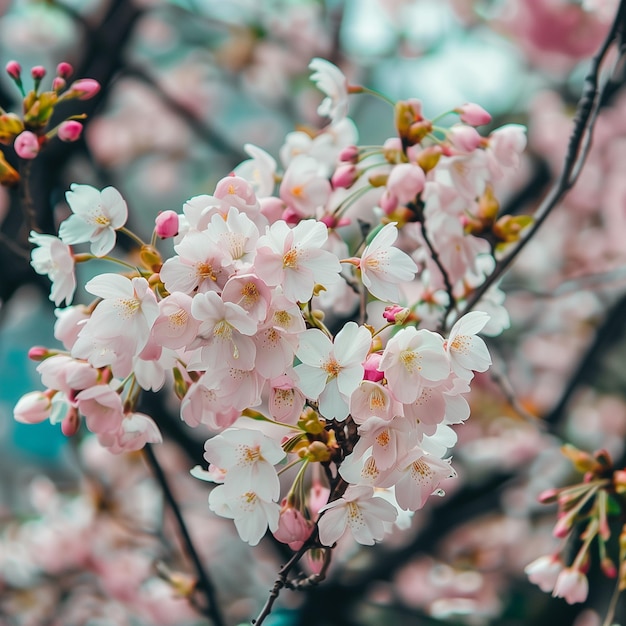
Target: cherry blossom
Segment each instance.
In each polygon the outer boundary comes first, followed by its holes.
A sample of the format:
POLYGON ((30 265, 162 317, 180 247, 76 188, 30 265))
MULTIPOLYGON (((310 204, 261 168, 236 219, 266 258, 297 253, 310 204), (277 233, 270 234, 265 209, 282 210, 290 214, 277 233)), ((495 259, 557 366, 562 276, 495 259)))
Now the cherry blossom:
POLYGON ((259 239, 254 267, 258 276, 270 287, 281 285, 284 296, 294 302, 306 302, 311 298, 315 284, 329 285, 338 281, 341 265, 335 256, 322 248, 328 237, 327 227, 322 223, 312 220, 303 220, 291 230, 284 221, 275 222, 267 229, 266 234, 259 239))
POLYGON ((395 224, 391 223, 384 226, 375 236, 362 253, 359 266, 363 283, 370 293, 381 300, 397 302, 399 298, 398 284, 412 281, 418 269, 414 261, 407 254, 391 245, 397 240, 398 232, 395 224))
POLYGON ((38 274, 47 275, 52 282, 49 298, 58 306, 65 300, 66 304, 71 304, 76 288, 76 279, 74 269, 75 264, 71 248, 59 238, 51 235, 46 235, 31 231, 28 241, 38 246, 31 251, 31 265, 38 274))
POLYGON ((319 329, 310 329, 300 334, 300 343, 296 354, 302 362, 293 369, 300 379, 299 386, 305 395, 311 399, 318 401, 321 414, 327 418, 342 420, 346 418, 349 412, 349 403, 351 395, 355 391, 363 377, 363 364, 371 346, 371 334, 366 328, 359 326, 354 322, 350 321, 337 333, 334 343, 319 329))
POLYGON ((324 116, 329 117, 336 122, 341 120, 347 115, 348 109, 348 84, 345 77, 339 68, 324 59, 319 58, 315 58, 310 62, 309 67, 313 72, 311 79, 321 91, 325 93, 326 97, 318 107, 318 114, 324 116))
POLYGON ((365 545, 372 545, 377 541, 381 541, 385 533, 384 522, 393 522, 397 516, 397 509, 391 504, 382 498, 374 497, 374 490, 368 486, 359 486, 351 485, 346 491, 342 497, 328 504, 321 509, 322 514, 318 523, 320 540, 323 545, 331 546, 339 540, 348 529, 356 542, 365 545))
POLYGON ((116 230, 124 226, 128 216, 128 211, 126 203, 118 190, 113 187, 107 187, 100 191, 88 185, 72 184, 65 196, 73 214, 62 222, 59 229, 59 237, 65 244, 73 244, 87 242, 91 242, 91 250, 94 255, 100 257, 107 255, 114 247, 116 239, 116 230))
POLYGON ((489 316, 481 311, 472 311, 460 318, 454 325, 446 342, 446 351, 449 356, 452 369, 458 377, 470 380, 473 376, 472 370, 482 372, 487 370, 491 362, 488 350, 483 340, 475 335, 488 323, 489 316))
POLYGON ((402 329, 390 339, 385 348, 379 369, 384 372, 391 390, 396 399, 404 403, 413 403, 421 393, 423 386, 446 379, 450 372, 450 367, 444 351, 443 338, 437 334, 425 329, 416 330, 413 326, 402 329))

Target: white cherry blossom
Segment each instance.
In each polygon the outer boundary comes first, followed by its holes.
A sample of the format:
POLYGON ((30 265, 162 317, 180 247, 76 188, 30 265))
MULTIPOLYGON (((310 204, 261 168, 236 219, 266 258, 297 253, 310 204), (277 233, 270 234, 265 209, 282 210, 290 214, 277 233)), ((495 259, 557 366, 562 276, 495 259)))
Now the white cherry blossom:
POLYGON ((65 244, 73 244, 91 242, 91 253, 99 257, 105 256, 113 249, 116 239, 116 230, 124 226, 128 216, 128 211, 126 203, 118 190, 113 187, 107 187, 101 191, 89 185, 72 184, 66 195, 66 199, 72 211, 72 215, 62 222, 59 229, 59 237, 65 244))

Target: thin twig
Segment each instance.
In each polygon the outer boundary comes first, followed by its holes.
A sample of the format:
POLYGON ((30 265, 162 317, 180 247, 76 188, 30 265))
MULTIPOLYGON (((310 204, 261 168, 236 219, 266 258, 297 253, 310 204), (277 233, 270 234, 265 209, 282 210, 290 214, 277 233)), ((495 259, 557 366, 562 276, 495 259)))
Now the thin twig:
POLYGON ((208 605, 205 610, 205 615, 211 619, 215 626, 224 626, 225 622, 219 607, 214 586, 200 558, 189 533, 180 508, 175 498, 165 475, 156 457, 152 445, 148 444, 145 447, 145 457, 162 489, 167 502, 175 516, 188 555, 192 561, 199 581, 199 587, 205 594, 208 605))
POLYGON ((419 221, 421 229, 421 233, 428 248, 432 259, 434 261, 442 275, 446 291, 449 298, 448 304, 444 313, 438 329, 439 332, 443 332, 446 327, 446 323, 449 315, 456 306, 456 301, 453 294, 453 287, 448 273, 442 262, 438 252, 435 248, 428 234, 425 223, 425 221, 422 217, 419 221))
MULTIPOLYGON (((602 65, 608 51, 614 42, 623 34, 626 11, 626 0, 621 0, 614 22, 599 52, 593 57, 590 70, 585 80, 585 86, 578 106, 566 156, 561 174, 535 214, 534 221, 527 231, 525 235, 509 253, 497 262, 493 271, 467 301, 464 312, 471 311, 489 288, 497 281, 532 238, 548 216, 559 203, 577 180, 587 156, 593 130, 602 99, 599 88, 599 78, 602 65)), ((611 84, 610 79, 603 87, 603 93, 611 84)))
MULTIPOLYGON (((278 572, 278 576, 265 604, 256 619, 253 619, 251 623, 255 626, 261 626, 263 622, 271 613, 273 606, 281 591, 287 584, 287 578, 292 569, 296 566, 307 551, 317 543, 318 535, 317 524, 314 531, 301 547, 278 572)), ((330 547, 327 551, 330 552, 330 547)))

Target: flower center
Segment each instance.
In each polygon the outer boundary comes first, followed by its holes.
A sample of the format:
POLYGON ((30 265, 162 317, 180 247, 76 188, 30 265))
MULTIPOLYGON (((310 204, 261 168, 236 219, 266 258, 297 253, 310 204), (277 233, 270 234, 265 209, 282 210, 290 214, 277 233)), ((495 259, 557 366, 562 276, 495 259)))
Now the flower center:
POLYGON ((329 379, 336 378, 341 371, 342 367, 337 361, 334 357, 330 357, 328 361, 323 364, 322 368, 327 374, 329 379))
POLYGON ((405 368, 409 373, 413 373, 417 370, 419 372, 422 368, 420 364, 421 358, 419 354, 412 350, 405 350, 400 353, 400 360, 405 368))
POLYGON ((288 269, 297 269, 298 265, 298 250, 292 247, 289 251, 284 254, 283 259, 283 268, 288 269))

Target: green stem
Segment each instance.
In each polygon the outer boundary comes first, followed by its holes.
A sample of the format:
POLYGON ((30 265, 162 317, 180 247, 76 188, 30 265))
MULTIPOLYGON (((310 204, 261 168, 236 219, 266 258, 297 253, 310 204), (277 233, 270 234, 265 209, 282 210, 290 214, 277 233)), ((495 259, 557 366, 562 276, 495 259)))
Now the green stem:
POLYGON ((125 227, 122 227, 116 230, 124 234, 132 239, 142 247, 146 245, 144 241, 134 233, 125 227))

